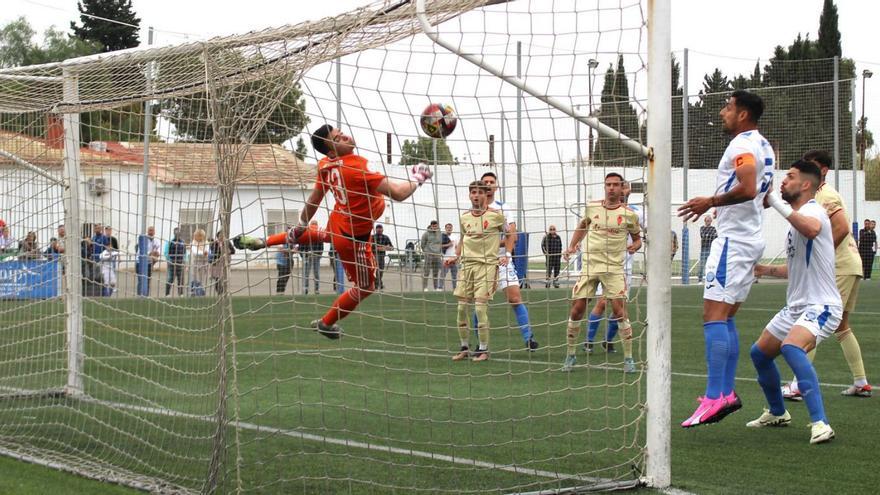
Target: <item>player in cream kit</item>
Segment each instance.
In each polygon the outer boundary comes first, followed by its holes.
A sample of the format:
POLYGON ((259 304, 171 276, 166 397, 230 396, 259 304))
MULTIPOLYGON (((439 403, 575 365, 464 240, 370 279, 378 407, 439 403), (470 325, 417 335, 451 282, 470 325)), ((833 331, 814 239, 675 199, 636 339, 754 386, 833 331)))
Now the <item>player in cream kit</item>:
POLYGON ((513 261, 513 250, 517 240, 516 225, 509 220, 504 209, 504 204, 495 198, 495 194, 498 188, 497 176, 491 172, 486 172, 480 178, 489 188, 487 199, 490 209, 499 211, 504 217, 506 234, 502 238, 499 255, 508 257, 509 263, 498 266, 498 288, 503 291, 514 312, 526 349, 533 352, 540 346, 534 338, 531 328, 528 311, 522 300, 518 277, 513 261))
POLYGON ((742 402, 733 390, 739 354, 739 340, 734 318, 741 303, 746 299, 754 279, 754 269, 763 253, 765 243, 762 234, 764 199, 772 183, 775 161, 774 150, 757 129, 758 121, 763 113, 764 105, 761 97, 748 91, 738 90, 733 92, 720 112, 723 130, 733 137, 719 163, 715 195, 692 198, 678 210, 684 221, 698 219, 711 208, 716 208, 718 237, 712 243, 706 269, 704 292, 703 326, 708 371, 707 386, 694 413, 680 425, 686 428, 716 422, 742 407, 742 402))

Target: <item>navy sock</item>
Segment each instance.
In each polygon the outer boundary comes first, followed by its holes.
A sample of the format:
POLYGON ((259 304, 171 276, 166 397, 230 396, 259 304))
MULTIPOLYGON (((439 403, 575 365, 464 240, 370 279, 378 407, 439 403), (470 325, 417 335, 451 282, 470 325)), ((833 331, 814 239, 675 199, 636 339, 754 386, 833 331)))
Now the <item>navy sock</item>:
POLYGON ((726 396, 732 393, 735 388, 735 382, 738 360, 740 351, 738 334, 735 323, 735 319, 732 317, 727 319, 728 341, 729 348, 727 361, 724 375, 724 379, 722 393, 726 396))
POLYGON ((769 409, 772 415, 779 416, 785 414, 785 409, 780 384, 780 376, 778 368, 774 360, 765 354, 758 348, 757 344, 753 344, 750 351, 750 355, 755 368, 757 372, 757 380, 763 391, 769 405, 769 409))
POLYGON ((478 319, 475 311, 472 316, 472 324, 473 332, 475 336, 478 335, 478 319))
POLYGON ((596 315, 591 312, 588 318, 588 323, 587 342, 594 342, 597 331, 598 331, 599 325, 602 319, 601 315, 596 315))
POLYGON ((533 334, 531 330, 528 311, 524 304, 520 303, 514 306, 514 311, 518 325, 519 325, 522 338, 526 342, 532 339, 533 334))
POLYGON ((611 318, 608 323, 606 333, 606 342, 611 342, 616 336, 618 332, 618 325, 619 321, 617 319, 611 318))
POLYGON ((798 381, 798 387, 810 414, 812 422, 820 421, 827 422, 817 375, 813 366, 808 359, 805 351, 799 347, 789 344, 782 345, 781 351, 786 361, 792 369, 798 381))
POLYGON ((710 399, 721 398, 725 371, 729 352, 729 346, 727 324, 725 321, 711 321, 704 324, 705 349, 706 355, 708 376, 705 396, 710 399))

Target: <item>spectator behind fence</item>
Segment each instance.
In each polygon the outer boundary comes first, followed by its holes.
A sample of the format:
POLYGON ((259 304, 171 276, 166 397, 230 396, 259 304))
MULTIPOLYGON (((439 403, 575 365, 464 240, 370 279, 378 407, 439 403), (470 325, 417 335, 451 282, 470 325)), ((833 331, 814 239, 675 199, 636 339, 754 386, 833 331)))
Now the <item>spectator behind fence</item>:
MULTIPOLYGON (((275 255, 276 269, 277 269, 278 277, 276 284, 276 294, 282 294, 285 292, 287 283, 290 277, 292 265, 292 258, 295 248, 289 244, 284 244, 279 246, 275 255)), ((292 290, 293 293, 293 284, 291 284, 292 290)))
MULTIPOLYGON (((155 226, 148 226, 146 234, 147 241, 146 246, 146 257, 147 255, 146 269, 147 287, 148 289, 147 294, 149 294, 149 288, 151 284, 151 279, 154 267, 155 264, 159 261, 162 250, 161 242, 155 235, 155 226)), ((138 261, 135 265, 137 274, 140 274, 140 263, 138 261)), ((140 243, 137 248, 140 249, 140 243)))
POLYGON ((110 296, 116 291, 117 281, 117 269, 119 257, 119 246, 118 239, 112 235, 112 227, 106 225, 103 230, 106 243, 99 257, 101 270, 102 282, 102 296, 110 296))
POLYGON ((714 226, 712 226, 712 216, 708 214, 704 216, 704 226, 700 227, 700 232, 701 246, 698 277, 698 281, 703 282, 705 267, 710 251, 712 243, 717 237, 717 232, 714 226))
POLYGON ((314 293, 319 295, 320 271, 320 260, 323 253, 323 242, 321 239, 323 235, 316 220, 311 220, 304 237, 300 237, 299 251, 303 261, 303 284, 304 294, 309 294, 309 283, 310 275, 314 282, 314 293))
POLYGON ((457 287, 458 267, 456 252, 456 247, 458 243, 458 235, 453 233, 453 224, 447 223, 444 227, 445 230, 441 239, 442 243, 441 248, 443 251, 443 262, 440 275, 439 288, 445 291, 445 281, 447 273, 451 273, 452 288, 454 291, 457 287))
POLYGON ((545 256, 546 260, 546 271, 545 288, 549 288, 552 282, 553 287, 559 288, 559 283, 558 279, 561 266, 562 242, 561 237, 557 234, 557 229, 555 225, 549 225, 547 233, 542 240, 541 245, 542 252, 545 256))
POLYGON ((4 253, 9 254, 14 254, 17 247, 17 243, 10 233, 10 228, 0 219, 0 259, 4 258, 4 253))
POLYGON ((223 273, 225 269, 222 247, 225 242, 228 256, 232 256, 236 251, 232 243, 225 235, 224 230, 219 230, 215 239, 211 242, 209 252, 210 274, 216 295, 220 295, 224 293, 226 289, 226 284, 224 280, 223 273))
POLYGON ((423 291, 428 292, 427 286, 429 276, 432 280, 432 288, 435 290, 440 290, 438 283, 438 277, 441 261, 441 257, 442 235, 439 229, 439 222, 436 220, 432 220, 429 225, 428 229, 422 236, 420 242, 420 246, 424 256, 423 281, 423 291))
POLYGON ((186 254, 186 244, 180 237, 180 233, 179 228, 175 228, 171 239, 167 242, 165 255, 167 260, 168 270, 167 279, 165 289, 165 295, 169 296, 175 279, 177 283, 177 292, 179 296, 183 294, 184 281, 183 279, 185 258, 186 254))
POLYGON ((100 261, 101 255, 111 241, 104 235, 103 224, 95 224, 93 227, 93 233, 87 244, 87 255, 88 263, 86 267, 87 275, 84 275, 87 281, 87 288, 86 295, 91 296, 99 296, 103 294, 103 279, 100 261))
POLYGON ((189 283, 190 295, 200 297, 206 294, 205 289, 209 273, 209 247, 205 230, 199 228, 194 231, 192 240, 187 249, 187 271, 189 283))
POLYGON ((36 233, 32 231, 29 231, 24 239, 18 243, 18 259, 22 261, 38 260, 41 256, 38 247, 36 233))
POLYGON ((864 280, 870 280, 872 275, 873 264, 877 249, 877 239, 875 230, 876 222, 867 218, 864 222, 864 228, 859 231, 858 249, 862 262, 864 280))
POLYGON ((375 231, 373 237, 373 245, 378 264, 377 280, 376 284, 378 289, 384 289, 383 275, 385 270, 386 260, 386 255, 388 251, 393 249, 392 243, 389 237, 384 234, 384 227, 380 224, 375 225, 375 231))

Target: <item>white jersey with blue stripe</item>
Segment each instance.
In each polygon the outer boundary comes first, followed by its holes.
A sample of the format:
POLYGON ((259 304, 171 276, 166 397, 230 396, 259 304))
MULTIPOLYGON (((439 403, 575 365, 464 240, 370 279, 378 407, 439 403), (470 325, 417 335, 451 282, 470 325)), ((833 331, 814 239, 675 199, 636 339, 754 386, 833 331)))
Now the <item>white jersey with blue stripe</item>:
POLYGON ((753 157, 756 169, 757 195, 753 200, 734 205, 716 207, 717 217, 716 227, 718 237, 730 237, 748 240, 762 237, 763 207, 764 197, 771 186, 775 164, 775 154, 769 142, 756 130, 741 132, 728 145, 719 163, 715 194, 720 195, 729 191, 739 183, 736 174, 737 167, 749 162, 748 154, 753 157))
POLYGON ((790 228, 787 239, 788 286, 787 291, 787 306, 794 308, 810 305, 818 305, 841 306, 842 304, 835 276, 835 251, 830 220, 824 208, 814 200, 810 200, 797 211, 802 215, 818 219, 821 223, 820 233, 814 239, 808 239, 793 227, 790 228))
POLYGON ((499 255, 506 255, 506 248, 504 240, 510 222, 505 210, 504 209, 504 205, 506 204, 496 199, 491 204, 489 208, 497 210, 501 213, 504 218, 504 224, 505 234, 502 234, 501 239, 499 250, 499 255))

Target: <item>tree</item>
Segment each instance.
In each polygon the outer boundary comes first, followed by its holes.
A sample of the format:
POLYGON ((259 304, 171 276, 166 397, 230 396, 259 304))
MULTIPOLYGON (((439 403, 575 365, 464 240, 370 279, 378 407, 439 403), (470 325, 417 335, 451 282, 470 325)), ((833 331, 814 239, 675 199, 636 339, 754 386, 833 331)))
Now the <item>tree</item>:
POLYGON ((83 41, 77 38, 72 38, 52 27, 44 32, 42 46, 33 41, 37 34, 28 21, 22 16, 0 28, 0 68, 23 66, 61 61, 70 58, 98 53, 101 47, 93 42, 83 41))
MULTIPOLYGON (((643 130, 639 123, 638 115, 630 103, 628 82, 622 54, 618 59, 616 70, 611 64, 606 72, 602 91, 598 117, 600 121, 632 139, 640 141, 641 134, 643 130)), ((592 156, 593 162, 601 165, 618 166, 641 166, 645 163, 641 154, 628 149, 620 139, 615 138, 599 137, 596 142, 592 156)))
POLYGON ((704 76, 703 85, 698 95, 698 99, 693 106, 689 108, 689 160, 691 168, 716 168, 729 140, 722 130, 719 112, 724 105, 732 89, 732 82, 717 68, 710 74, 704 76))
POLYGON ((83 0, 77 3, 80 16, 81 28, 71 21, 71 29, 76 37, 84 41, 94 41, 102 44, 102 52, 107 52, 136 47, 140 44, 139 39, 139 30, 140 20, 132 9, 131 0, 83 0), (117 22, 111 22, 103 19, 110 19, 117 22))
MULTIPOLYGON (((254 144, 281 144, 299 135, 303 129, 310 121, 305 111, 305 101, 299 83, 295 83, 276 105, 263 126, 258 131, 254 139, 254 144)), ((212 142, 214 135, 214 128, 209 117, 209 100, 205 92, 166 101, 163 115, 174 125, 180 140, 194 142, 212 142)), ((228 91, 237 99, 236 106, 240 108, 242 113, 241 117, 250 118, 247 114, 251 110, 265 103, 260 101, 269 95, 274 98, 283 87, 270 81, 257 80, 245 83, 228 91)), ((301 138, 296 150, 297 156, 305 157, 307 150, 301 138)))
POLYGON ((837 9, 832 0, 824 0, 823 9, 820 19, 817 47, 820 57, 825 58, 830 58, 835 56, 842 57, 841 40, 841 35, 838 28, 838 16, 837 9))
MULTIPOLYGON (((433 143, 434 139, 422 136, 419 136, 417 141, 404 140, 401 151, 401 165, 413 165, 422 162, 430 164, 434 164, 433 147, 433 143)), ((437 139, 437 153, 436 162, 439 164, 452 164, 456 162, 444 139, 437 139)))

